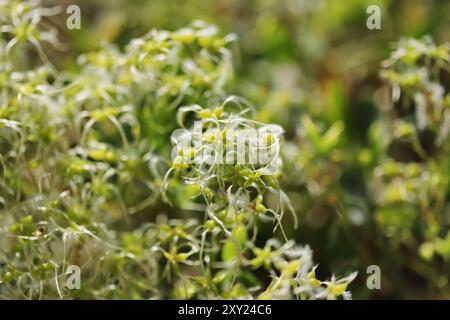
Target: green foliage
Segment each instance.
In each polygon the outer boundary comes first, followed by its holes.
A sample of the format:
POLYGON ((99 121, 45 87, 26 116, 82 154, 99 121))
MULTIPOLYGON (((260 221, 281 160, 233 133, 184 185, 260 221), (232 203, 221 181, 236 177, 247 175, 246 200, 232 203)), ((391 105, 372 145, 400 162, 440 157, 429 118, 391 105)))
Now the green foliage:
MULTIPOLYGON (((450 74, 450 46, 446 44, 437 46, 428 37, 420 41, 415 39, 401 40, 389 59, 385 61, 381 76, 387 80, 388 87, 391 91, 391 98, 387 105, 386 112, 388 116, 385 121, 392 131, 386 133, 386 142, 382 163, 374 169, 374 178, 370 184, 378 207, 376 218, 383 230, 390 234, 401 233, 403 241, 421 256, 431 258, 429 243, 442 243, 440 237, 444 237, 448 229, 448 221, 445 213, 447 209, 450 178, 449 174, 450 136, 450 109, 447 104, 450 94, 445 80, 450 74), (425 244, 412 245, 414 237, 425 244)), ((447 260, 445 249, 435 251, 447 260)), ((441 248, 446 246, 436 245, 441 248)))
MULTIPOLYGON (((217 299, 245 299, 428 298, 450 298, 450 58, 448 18, 449 4, 442 2, 424 3, 412 1, 290 1, 188 0, 175 6, 166 1, 76 1, 82 8, 82 29, 69 31, 65 26, 65 13, 45 6, 58 1, 0 1, 0 297, 26 299, 217 299), (203 152, 221 147, 225 158, 242 132, 249 129, 262 134, 260 138, 272 156, 268 164, 210 162, 203 152), (365 30, 366 8, 370 3, 382 6, 382 30, 365 30), (365 284, 366 267, 379 264, 382 274, 382 290, 369 290, 365 284), (73 290, 66 286, 69 265, 81 267, 81 288, 73 290), (195 121, 202 121, 202 147, 182 144, 185 137, 197 137, 195 121), (333 273, 349 275, 338 279, 333 273)), ((253 149, 247 149, 239 155, 250 159, 253 149)))
POLYGON ((10 298, 236 298, 271 297, 323 298, 350 297, 345 287, 355 276, 322 282, 313 275, 312 253, 309 247, 298 247, 290 240, 283 243, 269 237, 263 250, 254 244, 259 224, 274 217, 280 230, 284 209, 290 202, 277 183, 281 168, 280 148, 282 129, 264 135, 269 149, 277 149, 270 166, 257 167, 234 164, 214 166, 205 171, 203 164, 195 168, 183 162, 186 157, 193 158, 199 150, 181 148, 169 169, 169 135, 175 128, 177 116, 181 125, 190 110, 211 126, 204 136, 209 144, 223 143, 223 131, 253 127, 260 131, 267 126, 244 116, 250 111, 244 100, 236 97, 225 98, 224 85, 231 77, 230 53, 226 46, 233 36, 221 37, 215 27, 198 21, 186 28, 171 32, 154 30, 145 36, 131 41, 122 51, 111 45, 79 57, 79 72, 60 72, 55 70, 43 53, 40 41, 45 35, 39 24, 41 16, 51 12, 29 3, 10 1, 1 11, 7 35, 2 39, 1 64, 1 169, 1 255, 2 273, 0 296, 10 298), (14 50, 32 43, 45 63, 35 68, 21 70, 16 61, 26 58, 25 51, 14 50), (205 213, 204 220, 197 214, 177 219, 177 213, 145 216, 162 205, 160 189, 174 207, 170 210, 185 215, 192 209, 205 213), (80 290, 72 290, 66 286, 67 267, 74 264, 81 268, 82 281, 80 290), (263 205, 265 193, 273 193, 281 202, 275 211, 263 205), (264 269, 273 280, 267 285, 268 278, 259 280, 251 272, 262 267, 258 259, 263 259, 264 269), (209 109, 198 105, 217 105, 224 100, 219 106, 209 109), (194 107, 182 107, 194 103, 194 107))

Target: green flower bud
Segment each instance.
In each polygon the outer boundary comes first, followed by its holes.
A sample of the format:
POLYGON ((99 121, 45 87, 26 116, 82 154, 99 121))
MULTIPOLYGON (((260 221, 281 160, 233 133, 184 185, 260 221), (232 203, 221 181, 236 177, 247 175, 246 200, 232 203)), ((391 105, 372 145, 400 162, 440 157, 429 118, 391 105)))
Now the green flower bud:
POLYGON ((206 220, 205 226, 206 230, 210 232, 212 232, 216 226, 216 222, 213 220, 208 220, 207 222, 206 220))
POLYGON ((199 111, 198 110, 197 114, 200 119, 204 119, 209 118, 212 116, 212 113, 210 109, 203 109, 199 111))
POLYGON ((257 204, 255 207, 256 212, 259 213, 264 213, 268 210, 267 209, 263 204, 257 204))

